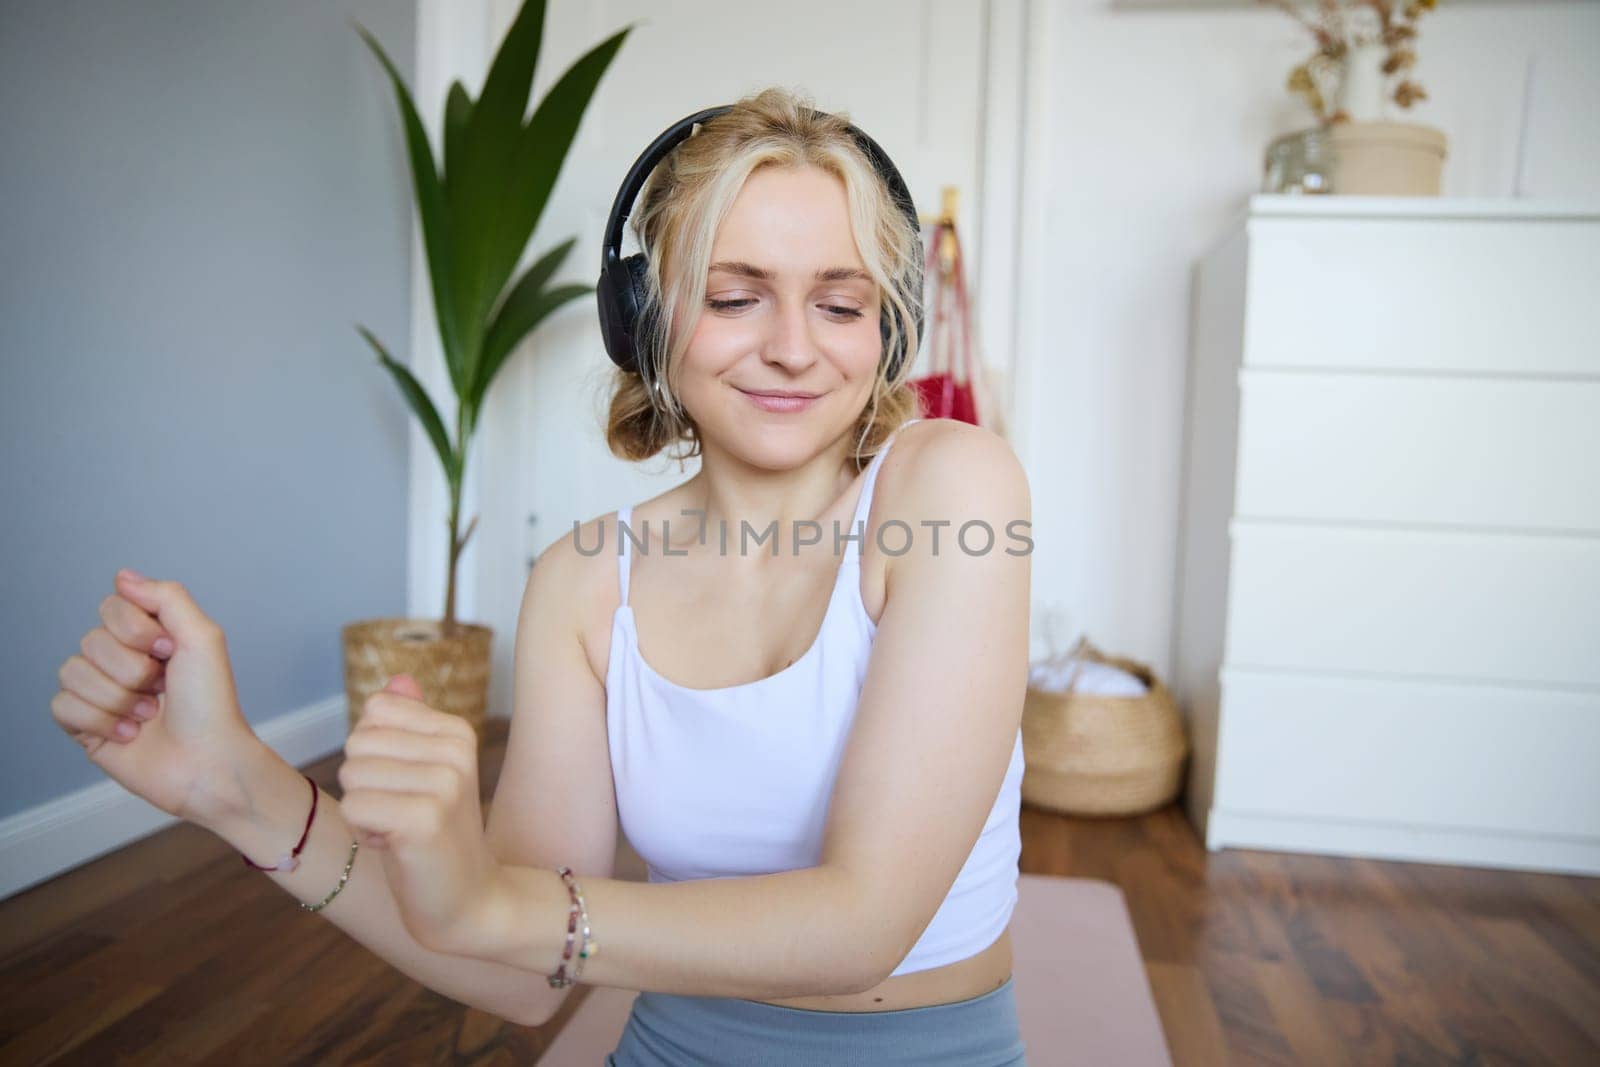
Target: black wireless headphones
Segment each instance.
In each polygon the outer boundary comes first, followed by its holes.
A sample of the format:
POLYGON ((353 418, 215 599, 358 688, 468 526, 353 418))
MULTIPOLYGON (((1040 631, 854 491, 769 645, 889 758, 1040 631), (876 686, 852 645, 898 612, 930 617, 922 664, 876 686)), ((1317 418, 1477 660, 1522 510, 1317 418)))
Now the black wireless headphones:
MULTIPOLYGON (((732 109, 725 105, 708 108, 680 120, 659 135, 631 166, 615 198, 605 230, 602 251, 602 267, 596 291, 603 341, 611 360, 622 369, 639 373, 647 379, 653 370, 640 360, 636 344, 639 322, 647 294, 648 264, 643 252, 621 257, 623 230, 637 196, 654 167, 681 142, 691 136, 695 126, 732 109)), ((907 184, 882 148, 853 124, 849 130, 888 187, 894 199, 919 234, 921 225, 907 184)), ((889 353, 888 376, 894 379, 906 357, 906 337, 903 330, 898 345, 889 353)), ((924 317, 920 290, 911 303, 918 336, 922 335, 924 317)), ((886 346, 889 340, 889 306, 885 303, 880 316, 880 333, 886 346)), ((818 117, 826 114, 813 110, 818 117)))

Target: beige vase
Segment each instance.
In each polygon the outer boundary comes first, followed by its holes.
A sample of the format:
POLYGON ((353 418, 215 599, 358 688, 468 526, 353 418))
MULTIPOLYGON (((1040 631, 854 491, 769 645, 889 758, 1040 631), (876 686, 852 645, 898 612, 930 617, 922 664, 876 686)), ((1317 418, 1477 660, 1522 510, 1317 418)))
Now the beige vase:
POLYGON ((457 622, 453 633, 445 635, 441 619, 381 618, 349 623, 342 630, 348 723, 353 728, 361 716, 368 697, 384 688, 393 675, 409 674, 419 683, 426 705, 436 710, 457 715, 473 726, 481 741, 486 723, 493 629, 481 625, 457 622))
POLYGON ((1440 196, 1443 163, 1447 153, 1447 139, 1441 131, 1424 125, 1382 121, 1340 123, 1329 127, 1327 132, 1333 156, 1332 192, 1339 195, 1440 196))

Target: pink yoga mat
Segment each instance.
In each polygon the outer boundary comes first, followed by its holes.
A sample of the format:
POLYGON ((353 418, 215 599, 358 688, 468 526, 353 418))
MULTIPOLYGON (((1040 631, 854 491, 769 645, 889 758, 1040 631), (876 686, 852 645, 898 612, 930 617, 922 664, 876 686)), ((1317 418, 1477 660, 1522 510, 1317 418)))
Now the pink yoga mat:
MULTIPOLYGON (((1028 1067, 1171 1067, 1171 1061, 1123 893, 1115 884, 1096 879, 1024 874, 1019 877, 1018 902, 1012 918, 1013 973, 1028 1067)), ((617 1044, 637 991, 593 986, 585 1002, 539 1062, 554 1067, 596 1067, 617 1044)))

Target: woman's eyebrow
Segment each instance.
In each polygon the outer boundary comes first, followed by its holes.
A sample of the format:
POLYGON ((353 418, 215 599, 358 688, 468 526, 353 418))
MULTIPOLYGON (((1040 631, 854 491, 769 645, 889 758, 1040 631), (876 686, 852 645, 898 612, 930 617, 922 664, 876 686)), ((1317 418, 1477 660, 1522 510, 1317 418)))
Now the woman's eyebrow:
MULTIPOLYGON (((775 273, 743 261, 719 261, 710 266, 709 273, 722 272, 768 281, 775 280, 775 273)), ((866 272, 852 267, 832 267, 818 270, 815 275, 817 281, 833 281, 856 280, 871 282, 873 278, 866 272)))

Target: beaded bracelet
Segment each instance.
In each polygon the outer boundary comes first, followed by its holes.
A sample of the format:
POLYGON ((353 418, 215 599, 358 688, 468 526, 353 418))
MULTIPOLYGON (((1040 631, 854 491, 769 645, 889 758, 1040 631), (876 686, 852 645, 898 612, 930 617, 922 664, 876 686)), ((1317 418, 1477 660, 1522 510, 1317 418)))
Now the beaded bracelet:
POLYGON ((349 856, 340 878, 335 888, 325 897, 320 901, 314 904, 301 903, 299 907, 309 912, 318 912, 327 906, 342 890, 348 881, 359 846, 357 841, 353 840, 351 843, 349 856))
POLYGON ((547 977, 548 984, 553 988, 563 988, 576 984, 582 969, 583 961, 597 954, 600 946, 593 941, 584 898, 570 867, 562 866, 557 872, 566 884, 571 902, 566 939, 561 961, 555 973, 547 977), (583 939, 582 946, 578 954, 578 961, 569 976, 567 966, 572 957, 576 933, 581 925, 583 939))

